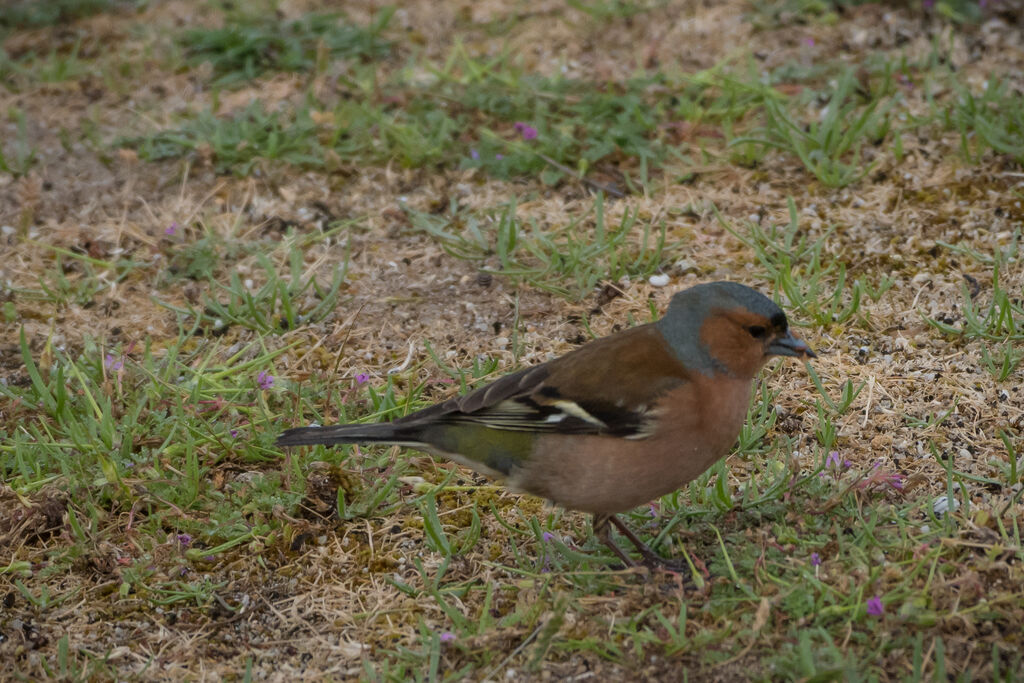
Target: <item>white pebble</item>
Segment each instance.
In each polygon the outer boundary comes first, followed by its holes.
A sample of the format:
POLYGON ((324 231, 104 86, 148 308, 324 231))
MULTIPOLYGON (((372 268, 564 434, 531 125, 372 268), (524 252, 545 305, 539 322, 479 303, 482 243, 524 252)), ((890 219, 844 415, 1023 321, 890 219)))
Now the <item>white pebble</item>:
POLYGON ((946 494, 935 499, 933 503, 933 510, 937 516, 941 516, 951 510, 955 511, 960 506, 959 502, 954 498, 950 499, 946 494))
POLYGON ((689 259, 684 258, 677 261, 674 265, 674 269, 680 273, 686 273, 692 271, 697 271, 697 264, 689 259))
POLYGON ((660 274, 651 275, 649 278, 649 282, 651 286, 658 287, 663 287, 670 283, 670 279, 667 274, 659 273, 660 274))

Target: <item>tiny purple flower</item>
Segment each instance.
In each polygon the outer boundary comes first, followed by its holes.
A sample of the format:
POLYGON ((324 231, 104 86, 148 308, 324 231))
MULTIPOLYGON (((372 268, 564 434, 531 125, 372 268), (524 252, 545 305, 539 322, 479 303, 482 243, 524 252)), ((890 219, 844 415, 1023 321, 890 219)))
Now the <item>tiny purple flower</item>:
POLYGON ((499 153, 500 154, 495 154, 495 160, 502 160, 504 157, 504 155, 499 153))
POLYGON ((882 616, 884 613, 884 606, 879 596, 877 595, 867 600, 866 606, 866 610, 869 615, 876 616, 882 616))
POLYGON ((456 640, 456 635, 450 632, 446 631, 441 633, 439 637, 441 642, 452 642, 456 640))
POLYGON ((177 534, 177 539, 180 545, 184 547, 188 547, 192 543, 193 539, 189 534, 185 533, 177 534))
POLYGON ((809 46, 807 47, 812 47, 815 45, 815 41, 812 37, 808 37, 803 40, 804 45, 809 46))
POLYGON ((554 539, 554 534, 550 532, 546 531, 542 533, 542 538, 544 542, 550 542, 554 539))
POLYGON ((657 508, 654 503, 649 503, 649 515, 652 519, 657 518, 658 514, 657 508))
POLYGON ((369 375, 365 373, 360 373, 355 376, 355 379, 358 385, 361 385, 365 383, 369 380, 369 375))
POLYGON ((263 390, 270 389, 274 383, 274 377, 266 371, 260 371, 257 376, 257 385, 263 390))
POLYGON ((821 556, 816 552, 812 552, 810 559, 812 566, 816 567, 820 566, 821 562, 821 556))
POLYGON ((115 372, 123 368, 123 361, 118 359, 111 354, 105 354, 104 365, 107 370, 115 372))
POLYGON ((836 451, 831 451, 828 456, 825 465, 827 467, 832 467, 839 468, 840 462, 839 453, 836 451))
POLYGON ((532 140, 538 137, 538 133, 537 129, 524 122, 517 122, 514 126, 515 130, 521 134, 524 140, 532 140))
POLYGON ((470 151, 470 156, 474 161, 479 160, 479 155, 480 157, 478 150, 475 148, 471 148, 470 151))
POLYGON ((164 235, 172 236, 176 234, 178 226, 177 222, 172 222, 164 231, 164 235))
POLYGON ((231 438, 237 438, 239 431, 235 429, 230 430, 230 432, 231 438))

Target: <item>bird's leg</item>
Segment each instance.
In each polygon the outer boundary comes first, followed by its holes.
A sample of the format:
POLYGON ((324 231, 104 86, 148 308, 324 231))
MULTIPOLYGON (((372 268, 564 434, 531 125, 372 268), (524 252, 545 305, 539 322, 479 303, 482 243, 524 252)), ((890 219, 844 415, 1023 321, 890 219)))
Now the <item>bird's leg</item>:
POLYGON ((592 523, 595 536, 621 559, 628 568, 640 565, 613 542, 610 536, 610 524, 615 526, 636 548, 643 558, 642 564, 652 569, 660 568, 672 572, 691 574, 691 568, 684 562, 674 561, 661 556, 642 541, 614 514, 600 515, 594 514, 592 523))
POLYGON ((644 564, 651 567, 657 567, 676 568, 677 564, 670 560, 663 557, 652 549, 637 537, 615 514, 609 516, 608 520, 613 525, 633 544, 644 559, 644 564))
POLYGON ((643 564, 651 568, 662 567, 674 571, 678 571, 684 568, 658 554, 642 541, 614 514, 595 514, 592 521, 592 525, 595 536, 621 559, 627 567, 633 567, 639 564, 631 558, 611 539, 609 523, 617 528, 636 548, 643 558, 643 564))
POLYGON ((637 565, 636 561, 631 558, 618 546, 611 540, 609 522, 613 520, 620 529, 621 522, 614 515, 598 514, 594 514, 592 518, 592 528, 596 537, 613 552, 616 556, 620 558, 627 567, 633 567, 637 565))
MULTIPOLYGON (((693 576, 693 569, 684 561, 676 561, 663 557, 642 541, 614 514, 594 514, 592 521, 592 525, 595 536, 618 556, 627 567, 634 567, 641 564, 651 569, 662 569, 675 573, 682 573, 693 576), (610 536, 610 524, 615 526, 636 548, 643 558, 642 563, 637 562, 631 558, 618 546, 613 542, 610 536)), ((702 570, 706 576, 706 570, 702 570)))

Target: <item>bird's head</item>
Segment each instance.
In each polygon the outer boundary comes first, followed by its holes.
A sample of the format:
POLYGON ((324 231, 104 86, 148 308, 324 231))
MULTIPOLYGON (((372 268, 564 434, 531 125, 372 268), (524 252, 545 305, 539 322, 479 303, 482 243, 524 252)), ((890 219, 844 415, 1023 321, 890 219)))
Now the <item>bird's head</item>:
POLYGON ((721 281, 693 286, 674 295, 667 312, 657 325, 676 354, 687 367, 708 374, 726 373, 738 378, 753 378, 770 356, 790 356, 807 359, 816 356, 809 346, 790 332, 786 315, 774 302, 755 290, 737 283, 721 281))

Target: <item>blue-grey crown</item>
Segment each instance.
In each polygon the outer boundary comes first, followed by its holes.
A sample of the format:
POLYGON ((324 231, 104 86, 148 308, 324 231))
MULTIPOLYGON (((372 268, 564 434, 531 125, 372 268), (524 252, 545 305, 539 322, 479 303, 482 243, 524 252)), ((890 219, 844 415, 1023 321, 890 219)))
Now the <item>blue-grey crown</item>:
POLYGON ((716 309, 727 309, 744 308, 771 321, 772 325, 781 330, 788 329, 784 312, 771 299, 750 287, 734 282, 718 281, 694 286, 675 294, 664 317, 655 323, 675 353, 689 368, 709 374, 725 369, 712 356, 709 350, 700 340, 700 326, 707 314, 716 309))

